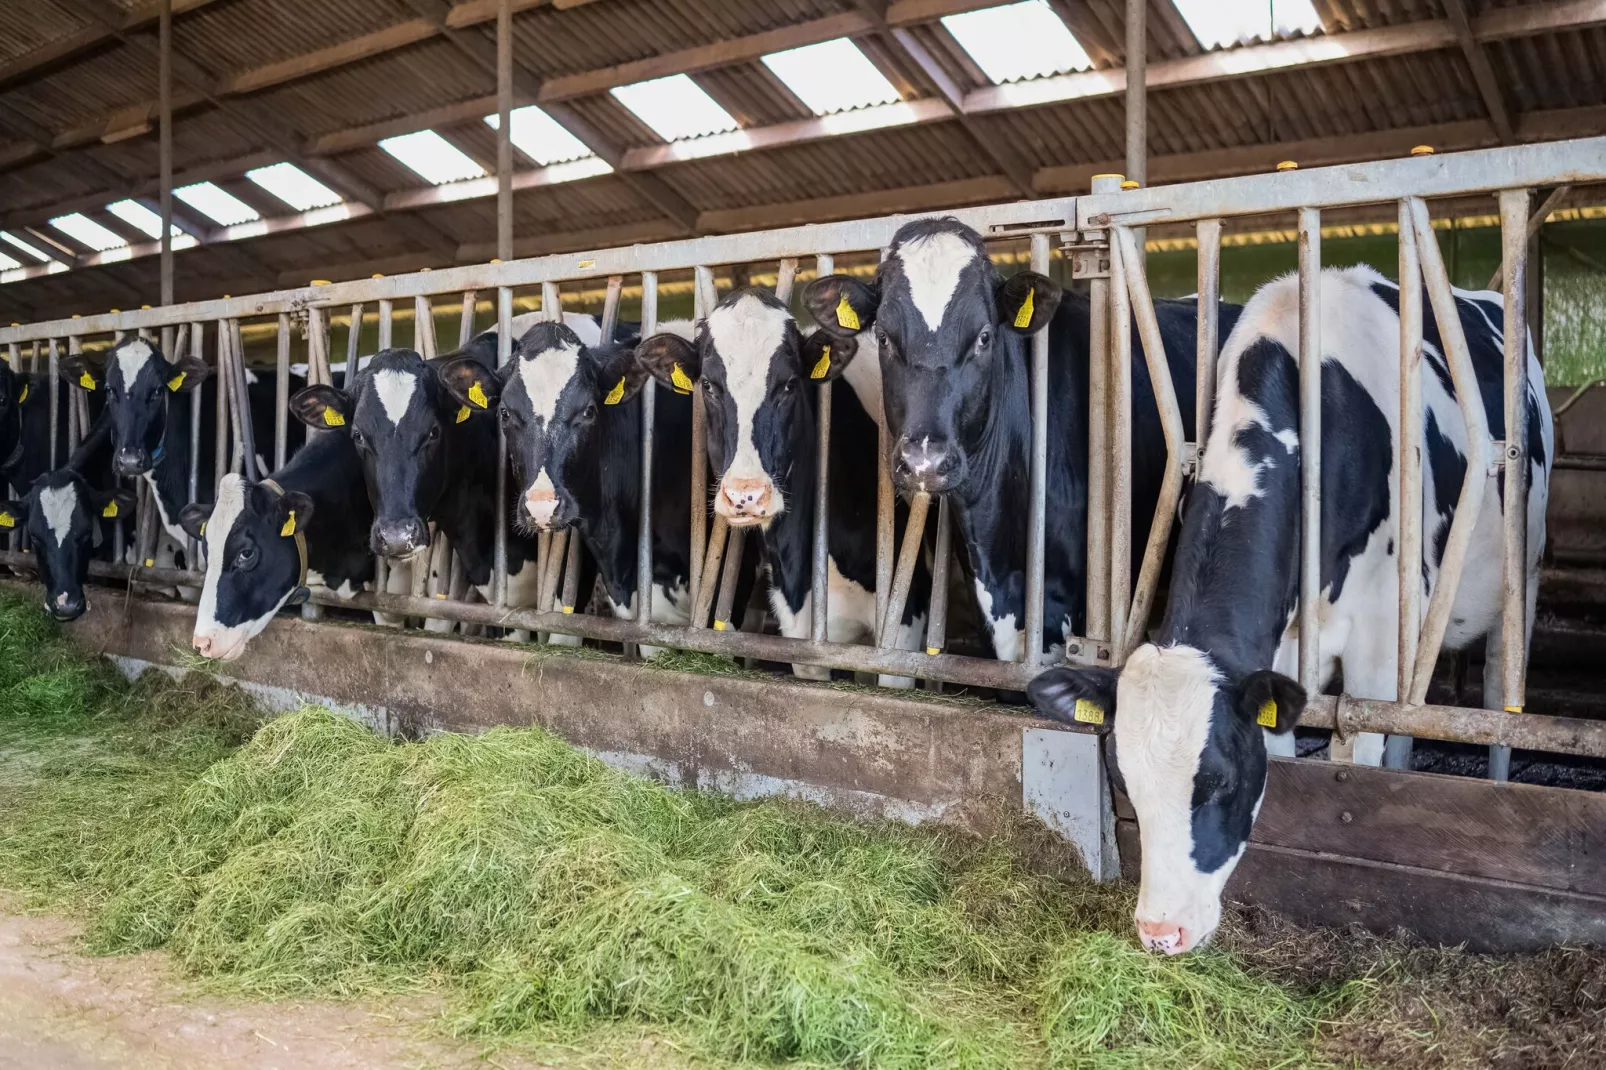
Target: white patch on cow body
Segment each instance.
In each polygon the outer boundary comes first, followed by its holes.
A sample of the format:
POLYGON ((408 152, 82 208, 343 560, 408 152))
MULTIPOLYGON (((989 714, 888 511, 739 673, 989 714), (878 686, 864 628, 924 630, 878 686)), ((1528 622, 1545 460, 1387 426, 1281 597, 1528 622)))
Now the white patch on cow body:
POLYGON ((151 499, 156 507, 161 525, 172 544, 174 549, 187 546, 189 537, 182 527, 170 516, 158 490, 154 472, 144 472, 141 477, 147 482, 151 499))
POLYGON ((150 344, 142 339, 136 338, 125 343, 116 350, 116 358, 125 390, 131 388, 135 382, 139 373, 152 358, 154 351, 150 344))
MULTIPOLYGON (((718 307, 706 320, 711 342, 725 365, 726 377, 725 387, 735 405, 738 425, 736 453, 725 473, 725 478, 744 480, 767 480, 773 484, 773 477, 764 470, 753 435, 755 417, 766 396, 770 365, 785 338, 785 330, 792 317, 786 310, 768 304, 751 294, 744 294, 731 304, 718 307)), ((783 505, 778 499, 769 519, 780 514, 783 505)))
POLYGON ((935 332, 942 322, 965 269, 978 258, 975 248, 960 235, 947 231, 939 231, 905 242, 897 247, 892 255, 899 259, 909 286, 911 299, 930 331, 935 332))
POLYGON ((980 611, 988 627, 993 642, 996 660, 1016 662, 1025 643, 1023 632, 1016 622, 1016 616, 1012 613, 1000 618, 993 613, 993 600, 991 592, 981 580, 977 579, 974 584, 980 611))
POLYGON ((56 541, 58 548, 63 546, 71 533, 73 518, 78 506, 78 494, 75 482, 69 482, 61 486, 41 488, 39 492, 39 504, 48 529, 56 541))
POLYGON ((393 369, 382 369, 375 374, 373 382, 384 412, 392 426, 399 426, 407 412, 418 386, 418 380, 415 373, 393 369))

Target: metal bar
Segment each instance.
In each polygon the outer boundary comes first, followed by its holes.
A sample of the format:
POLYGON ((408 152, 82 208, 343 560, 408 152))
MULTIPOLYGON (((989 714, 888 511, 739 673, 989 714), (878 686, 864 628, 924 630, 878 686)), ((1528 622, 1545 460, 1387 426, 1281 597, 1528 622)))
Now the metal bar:
MULTIPOLYGON (((895 522, 896 494, 891 472, 893 444, 886 415, 885 396, 883 392, 880 413, 874 414, 878 425, 877 448, 876 580, 875 601, 875 616, 878 632, 887 617, 887 604, 891 595, 897 548, 895 522)), ((889 246, 881 249, 881 261, 885 260, 890 251, 889 246)))
MULTIPOLYGON (((80 416, 81 412, 76 395, 80 391, 72 391, 67 394, 67 459, 69 460, 76 451, 82 438, 83 432, 80 416)), ((81 338, 77 336, 68 337, 68 356, 81 356, 81 338)))
POLYGON ((1167 451, 1166 467, 1150 525, 1120 653, 1123 661, 1143 641, 1150 613, 1157 591, 1165 553, 1183 482, 1184 425, 1144 268, 1137 254, 1137 236, 1129 227, 1112 228, 1112 243, 1120 246, 1124 280, 1143 346, 1145 361, 1150 377, 1167 451))
MULTIPOLYGON (((907 524, 884 614, 878 621, 877 645, 886 648, 895 646, 898 629, 901 624, 916 564, 922 551, 923 534, 931 496, 924 492, 916 492, 910 499, 907 524)), ((1029 668, 1033 663, 1028 659, 1025 663, 1029 668)))
MULTIPOLYGON (((1527 285, 1529 237, 1525 223, 1529 199, 1528 190, 1503 190, 1499 199, 1502 222, 1503 272, 1512 283, 1504 289, 1504 407, 1505 447, 1503 475, 1504 541, 1503 597, 1500 656, 1502 704, 1507 713, 1521 713, 1525 703, 1525 673, 1528 633, 1527 553, 1530 455, 1524 435, 1528 377, 1527 285)), ((1510 749, 1491 751, 1491 776, 1501 780, 1509 779, 1510 749)))
POLYGON ((717 596, 718 578, 722 573, 722 564, 730 533, 728 522, 724 516, 715 515, 708 536, 700 569, 701 576, 709 582, 699 584, 693 604, 692 624, 696 627, 707 627, 710 613, 717 596))
POLYGON ((420 295, 414 298, 414 347, 425 360, 433 360, 437 354, 437 345, 431 297, 425 295, 420 295))
POLYGON ((445 532, 437 530, 432 534, 429 564, 428 596, 436 600, 444 600, 449 597, 450 591, 453 556, 449 538, 445 532))
MULTIPOLYGON (((1044 606, 1048 424, 1048 374, 1049 340, 1046 324, 1031 340, 1031 390, 1030 395, 1032 430, 1029 468, 1030 502, 1027 529, 1027 558, 1025 628, 1022 658, 1028 665, 1041 661, 1044 642, 1044 606)), ((1048 275, 1050 251, 1048 235, 1035 234, 1030 237, 1030 269, 1039 274, 1048 275)))
MULTIPOLYGON (((642 389, 641 486, 637 547, 637 623, 644 626, 652 621, 652 499, 654 426, 656 401, 656 387, 650 384, 642 389)), ((645 336, 656 331, 658 320, 657 274, 652 272, 642 272, 642 331, 645 336)), ((698 515, 693 513, 693 533, 698 529, 698 515)))
POLYGON ((1195 227, 1198 244, 1197 267, 1198 318, 1196 353, 1196 419, 1195 442, 1200 460, 1207 444, 1216 388, 1216 367, 1220 345, 1219 330, 1221 220, 1217 219, 1200 220, 1195 227))
POLYGON ((498 125, 497 132, 497 230, 496 241, 499 260, 506 261, 513 259, 513 194, 512 181, 513 163, 511 134, 513 99, 513 54, 512 7, 511 0, 498 0, 496 23, 496 69, 498 125))
POLYGON ((282 468, 286 464, 288 448, 288 407, 290 376, 291 325, 288 313, 281 313, 278 317, 276 338, 275 393, 274 470, 282 468))
MULTIPOLYGON (((1553 189, 1538 209, 1528 216, 1525 229, 1525 240, 1534 238, 1550 215, 1562 207, 1571 194, 1572 188, 1567 185, 1560 185, 1553 189)), ((1505 267, 1503 262, 1493 274, 1486 289, 1493 290, 1502 290, 1505 267)), ((1508 191, 1502 191, 1502 197, 1508 191)))
POLYGON ((159 287, 160 303, 166 307, 174 302, 174 267, 172 242, 173 214, 172 194, 173 180, 172 61, 172 0, 162 0, 159 16, 158 36, 159 56, 158 66, 159 154, 159 194, 160 236, 159 287))
POLYGON ((377 348, 381 351, 392 348, 394 343, 393 332, 393 302, 388 299, 380 299, 378 303, 378 337, 377 348))
MULTIPOLYGON (((579 582, 581 545, 582 541, 579 532, 575 530, 569 540, 561 596, 562 613, 569 614, 575 610, 579 593, 579 582)), ((586 592, 589 601, 590 592, 586 592)))
POLYGON ((1130 295, 1124 280, 1124 262, 1121 247, 1112 235, 1110 244, 1111 278, 1109 289, 1110 323, 1110 368, 1107 387, 1109 442, 1109 602, 1108 623, 1111 642, 1111 665, 1118 668, 1124 661, 1124 648, 1131 594, 1132 506, 1131 414, 1132 402, 1132 325, 1130 295))
POLYGON ((538 591, 537 606, 544 610, 552 607, 562 583, 562 570, 568 554, 568 546, 572 533, 566 529, 551 533, 544 566, 538 591))
POLYGON ((926 632, 926 654, 931 655, 940 654, 945 645, 948 609, 948 588, 952 558, 952 522, 949 499, 945 495, 938 500, 938 513, 931 581, 930 607, 926 632))
POLYGON ((544 319, 551 322, 562 322, 563 318, 561 291, 557 282, 547 282, 542 284, 542 303, 541 312, 544 319))
MULTIPOLYGON (((1089 425, 1087 446, 1088 496, 1086 544, 1086 633, 1101 642, 1109 641, 1110 582, 1110 428, 1109 370, 1111 366, 1110 330, 1112 313, 1110 306, 1111 277, 1107 274, 1089 279, 1089 425)), ((1091 180, 1094 193, 1119 187, 1120 175, 1097 175, 1091 180)))
POLYGON ((247 465, 247 458, 253 452, 246 438, 246 433, 242 423, 242 409, 249 405, 236 375, 237 359, 233 345, 232 333, 228 321, 219 321, 217 325, 219 358, 219 388, 229 393, 228 409, 233 436, 234 458, 248 480, 256 482, 250 473, 254 466, 254 461, 247 465))
MULTIPOLYGON (((828 639, 829 590, 829 463, 832 429, 833 384, 828 381, 819 385, 816 396, 817 413, 816 476, 814 491, 815 516, 812 537, 810 638, 816 642, 828 639)), ((781 299, 789 301, 797 266, 795 259, 782 262, 777 291, 778 298, 784 282, 787 295, 781 299)), ((816 278, 822 278, 834 272, 834 258, 828 255, 816 257, 816 278)), ((865 353, 862 359, 879 359, 865 353)))
MULTIPOLYGON (((1400 357, 1400 408, 1396 455, 1401 459, 1396 502, 1390 503, 1398 519, 1396 535, 1398 539, 1397 576, 1399 604, 1396 699, 1409 700, 1421 626, 1422 578, 1422 468, 1423 430, 1422 381, 1423 295, 1421 265, 1409 205, 1402 200, 1399 205, 1400 357)), ((1412 745, 1410 736, 1391 736, 1385 743, 1384 765, 1393 768, 1409 768, 1412 745)))
POLYGON ((309 381, 316 384, 333 385, 328 328, 328 314, 323 308, 313 307, 307 310, 308 318, 308 347, 309 381))
POLYGON ((247 479, 254 483, 261 478, 257 457, 256 443, 244 359, 244 348, 238 319, 231 319, 228 324, 231 342, 232 359, 231 363, 236 392, 237 422, 240 430, 243 467, 247 479))
MULTIPOLYGON (((787 257, 779 261, 775 296, 789 307, 799 264, 798 257, 787 257)), ((822 277, 835 269, 831 268, 817 271, 816 277, 822 277)), ((828 264, 832 263, 831 257, 817 258, 817 265, 821 258, 828 264)))
POLYGON ((222 329, 223 320, 218 320, 217 345, 213 378, 216 388, 216 402, 214 444, 215 448, 213 482, 215 502, 223 478, 230 470, 230 458, 229 454, 231 409, 230 398, 232 392, 228 384, 227 369, 227 354, 229 343, 226 331, 222 329))
MULTIPOLYGON (((505 607, 507 592, 508 484, 508 451, 505 433, 499 427, 496 476, 496 492, 494 509, 493 606, 505 607)), ((499 287, 497 291, 497 367, 503 367, 511 357, 512 290, 508 287, 499 287)), ((505 133, 509 124, 504 118, 502 128, 505 133)))
POLYGON ((466 346, 473 336, 477 299, 477 293, 473 290, 467 290, 462 293, 458 342, 459 349, 466 346))
POLYGON ((48 420, 49 436, 49 461, 51 470, 56 470, 60 464, 58 444, 61 383, 59 375, 59 357, 57 341, 52 337, 48 342, 48 386, 50 407, 48 420))
MULTIPOLYGON (((712 594, 706 600, 703 596, 703 578, 706 573, 711 579, 718 573, 705 570, 705 556, 708 539, 708 491, 707 428, 703 391, 693 391, 693 410, 690 502, 691 511, 690 570, 690 594, 694 607, 702 607, 701 615, 694 614, 694 625, 700 626, 705 620, 712 594)), ((715 303, 709 298, 714 292, 711 269, 699 266, 694 268, 694 318, 701 323, 712 311, 715 303)), ((716 541, 722 541, 724 536, 719 517, 715 517, 716 541)), ((648 335, 644 312, 643 335, 648 335)))
POLYGON ((1147 54, 1146 19, 1149 0, 1126 0, 1125 93, 1126 169, 1126 178, 1146 186, 1146 146, 1147 124, 1146 106, 1147 54))
POLYGON ((600 335, 604 342, 612 341, 617 331, 620 298, 622 294, 623 276, 613 276, 608 279, 600 325, 600 335))
POLYGON ((745 543, 746 529, 731 529, 725 554, 713 626, 715 630, 723 631, 729 627, 734 607, 735 596, 745 543))
MULTIPOLYGON (((200 466, 203 408, 203 392, 198 385, 188 394, 190 413, 189 440, 189 465, 186 485, 187 505, 199 501, 200 481, 200 466)), ((199 322, 180 327, 179 344, 182 348, 187 341, 188 352, 204 361, 204 330, 199 322)), ((199 563, 200 540, 190 539, 186 542, 187 554, 187 563, 193 566, 199 563)))
POLYGON ((1321 349, 1320 292, 1321 288, 1320 210, 1303 208, 1298 215, 1298 342, 1301 458, 1299 624, 1299 681, 1310 695, 1320 691, 1319 623, 1322 474, 1321 349))
POLYGON ((1489 457, 1489 436, 1479 388, 1448 277, 1425 203, 1416 197, 1408 198, 1427 293, 1443 343, 1458 401, 1466 427, 1466 472, 1441 560, 1437 581, 1427 606, 1409 701, 1423 704, 1433 669, 1437 660, 1488 479, 1489 457))

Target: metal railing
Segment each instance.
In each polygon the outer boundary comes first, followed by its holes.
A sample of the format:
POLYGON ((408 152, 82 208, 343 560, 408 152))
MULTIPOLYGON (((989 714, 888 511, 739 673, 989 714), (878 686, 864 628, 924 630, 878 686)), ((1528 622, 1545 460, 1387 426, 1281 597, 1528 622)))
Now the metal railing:
MULTIPOLYGON (((1426 706, 1426 691, 1463 566, 1491 449, 1476 384, 1423 198, 1499 194, 1506 289, 1506 426, 1515 428, 1526 381, 1524 286, 1528 189, 1606 180, 1606 138, 1131 190, 1101 176, 1089 196, 963 209, 951 213, 989 239, 1029 239, 1032 269, 1047 272, 1056 239, 1089 284, 1091 302, 1086 636, 1068 636, 1065 655, 1073 663, 1117 665, 1146 634, 1179 496, 1209 430, 1217 348, 1220 239, 1223 219, 1287 210, 1299 219, 1302 462, 1299 674, 1308 690, 1318 691, 1314 619, 1319 594, 1320 496, 1319 375, 1317 286, 1321 211, 1342 206, 1395 202, 1400 218, 1402 435, 1420 439, 1421 277, 1441 329, 1468 433, 1468 472, 1435 591, 1423 613, 1414 581, 1401 587, 1402 620, 1422 623, 1399 631, 1399 700, 1317 700, 1306 722, 1338 727, 1334 754, 1355 731, 1381 731, 1606 755, 1606 740, 1585 722, 1426 706), (1140 227, 1192 222, 1199 240, 1197 441, 1187 441, 1144 270, 1140 227), (1145 349, 1169 458, 1157 508, 1132 582, 1132 324, 1145 349)), ((408 594, 387 594, 380 574, 374 594, 347 601, 320 594, 313 601, 436 619, 1019 691, 1043 667, 1048 338, 1041 331, 1031 343, 1031 493, 1024 656, 1015 664, 945 653, 950 533, 947 502, 938 502, 932 607, 923 651, 893 648, 930 508, 926 495, 912 496, 901 552, 894 544, 894 502, 884 418, 878 491, 875 645, 834 644, 827 639, 826 511, 831 387, 821 387, 811 625, 806 639, 789 639, 728 629, 743 539, 708 511, 708 466, 701 392, 694 394, 690 625, 653 623, 650 525, 654 390, 643 391, 642 517, 635 612, 631 620, 575 613, 578 539, 560 534, 541 540, 537 605, 507 606, 507 465, 502 444, 492 604, 464 602, 461 572, 438 536, 431 567, 408 594)), ((412 301, 416 349, 434 354, 432 297, 446 295, 464 301, 459 343, 471 336, 476 295, 494 290, 500 361, 509 358, 514 288, 541 286, 543 313, 560 316, 562 284, 607 280, 604 320, 614 320, 625 277, 640 276, 642 335, 656 330, 659 273, 691 271, 698 317, 714 308, 714 266, 776 262, 783 294, 807 256, 824 275, 838 254, 882 251, 907 217, 888 217, 469 266, 0 329, 15 364, 19 348, 106 333, 178 328, 177 345, 199 344, 202 323, 218 323, 220 359, 237 361, 241 318, 277 317, 277 399, 283 401, 297 332, 304 329, 310 380, 330 383, 328 329, 335 310, 350 310, 346 383, 357 373, 357 338, 367 305, 377 306, 380 347, 393 344, 392 308, 412 301)), ((1525 510, 1508 509, 1502 656, 1503 706, 1522 708, 1526 639, 1525 510)), ((1420 559, 1421 455, 1398 444, 1401 572, 1420 559)), ((1514 436, 1497 451, 1507 502, 1526 502, 1526 464, 1514 436)), ((217 477, 226 471, 228 392, 220 390, 217 477)), ((151 581, 197 585, 201 574, 146 569, 151 581)), ((280 404, 274 435, 274 462, 284 459, 286 413, 280 404)))

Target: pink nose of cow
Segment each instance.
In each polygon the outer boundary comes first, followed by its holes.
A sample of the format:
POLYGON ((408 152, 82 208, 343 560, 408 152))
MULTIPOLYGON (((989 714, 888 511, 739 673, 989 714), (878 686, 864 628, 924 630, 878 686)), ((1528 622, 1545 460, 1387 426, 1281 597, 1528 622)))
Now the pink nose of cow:
POLYGON ((197 634, 192 637, 192 646, 198 654, 204 657, 213 657, 214 639, 210 636, 197 634))
POLYGON ((550 525, 557 508, 558 501, 554 491, 531 487, 526 492, 524 499, 524 508, 531 521, 539 527, 544 528, 550 525))
POLYGON ((1188 932, 1182 926, 1169 922, 1150 922, 1138 919, 1137 926, 1141 942, 1147 950, 1162 952, 1167 955, 1174 955, 1182 953, 1190 949, 1193 942, 1188 932))
POLYGON ((770 516, 775 495, 770 481, 762 478, 738 478, 726 477, 721 484, 721 492, 716 505, 716 511, 727 518, 730 523, 738 525, 762 521, 770 516))

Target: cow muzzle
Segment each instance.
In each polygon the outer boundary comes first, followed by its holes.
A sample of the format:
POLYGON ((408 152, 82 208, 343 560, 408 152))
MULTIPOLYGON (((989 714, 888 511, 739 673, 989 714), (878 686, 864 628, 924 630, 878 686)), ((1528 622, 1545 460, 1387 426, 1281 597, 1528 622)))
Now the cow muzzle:
POLYGON ((406 558, 426 549, 429 544, 429 535, 427 527, 419 517, 413 517, 400 520, 375 521, 372 537, 372 547, 374 552, 389 558, 406 558))
POLYGON ((137 477, 149 471, 152 466, 150 453, 144 449, 129 447, 118 448, 114 456, 113 463, 116 474, 122 477, 137 477))
POLYGON ((237 660, 245 651, 245 642, 233 634, 195 633, 192 637, 192 645, 195 651, 203 657, 223 661, 237 660))
POLYGON ((55 621, 63 623, 74 621, 83 615, 87 608, 87 602, 82 594, 75 595, 64 592, 56 592, 46 601, 46 608, 49 614, 55 621))
POLYGON ((559 499, 553 490, 543 488, 531 487, 526 490, 522 502, 522 509, 530 524, 542 531, 550 530, 556 522, 559 508, 559 499))
POLYGON ((1148 921, 1138 918, 1136 924, 1140 941, 1146 950, 1162 953, 1169 956, 1178 955, 1195 949, 1208 942, 1216 929, 1213 925, 1206 929, 1195 928, 1175 921, 1148 921))
POLYGON ((965 468, 963 453, 949 440, 929 435, 905 436, 899 443, 895 454, 894 477, 900 489, 906 491, 942 494, 964 480, 965 468))
POLYGON ((720 482, 720 490, 715 503, 715 512, 726 519, 732 527, 764 523, 780 513, 780 498, 769 478, 739 478, 727 476, 720 482))

